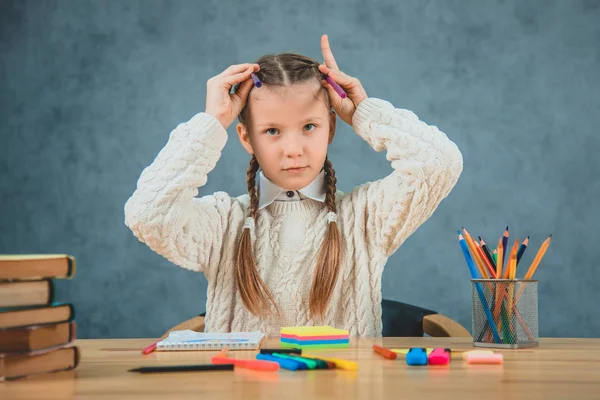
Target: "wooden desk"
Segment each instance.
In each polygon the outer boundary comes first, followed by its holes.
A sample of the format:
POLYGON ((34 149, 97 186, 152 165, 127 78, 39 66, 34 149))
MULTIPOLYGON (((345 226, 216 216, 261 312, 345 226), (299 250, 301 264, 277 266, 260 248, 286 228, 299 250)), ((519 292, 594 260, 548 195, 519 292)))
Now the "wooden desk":
MULTIPOLYGON (((457 355, 450 367, 407 367, 403 358, 393 361, 384 359, 372 352, 372 343, 394 348, 413 347, 450 347, 454 349, 471 349, 471 343, 464 339, 416 338, 355 339, 350 349, 321 352, 329 356, 355 360, 360 364, 356 372, 339 370, 259 372, 240 369, 233 371, 170 373, 141 375, 127 372, 129 368, 146 365, 207 363, 214 352, 156 352, 144 357, 139 350, 154 341, 147 339, 78 340, 82 354, 81 365, 74 371, 57 373, 16 381, 0 383, 0 399, 212 399, 216 398, 233 399, 304 399, 308 398, 333 399, 392 399, 410 396, 445 400, 471 398, 486 400, 493 398, 600 398, 600 339, 543 339, 539 348, 533 349, 503 351, 505 362, 503 366, 467 366, 457 355)), ((254 358, 255 352, 235 352, 237 358, 254 358)), ((270 340, 264 346, 277 346, 278 340, 270 340)))

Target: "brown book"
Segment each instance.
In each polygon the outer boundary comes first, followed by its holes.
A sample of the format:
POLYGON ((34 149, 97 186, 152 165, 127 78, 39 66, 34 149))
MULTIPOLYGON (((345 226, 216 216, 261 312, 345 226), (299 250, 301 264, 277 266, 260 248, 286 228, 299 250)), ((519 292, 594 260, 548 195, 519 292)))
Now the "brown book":
POLYGON ((39 255, 0 255, 0 280, 21 280, 51 278, 70 278, 74 276, 75 272, 75 261, 74 257, 64 254, 48 255, 41 254, 39 255))
POLYGON ((38 305, 49 305, 54 299, 54 285, 52 280, 23 281, 0 282, 0 308, 29 306, 38 305))
POLYGON ((75 322, 64 322, 56 324, 50 324, 31 326, 11 328, 0 330, 0 353, 17 353, 30 352, 48 349, 63 346, 76 339, 76 329, 75 322))
POLYGON ((80 353, 78 347, 67 347, 44 352, 17 354, 0 354, 0 381, 16 379, 38 374, 63 371, 73 369, 78 365, 80 358, 80 353))
POLYGON ((35 306, 31 307, 4 311, 0 310, 0 329, 19 327, 30 325, 37 325, 55 323, 70 321, 74 318, 74 308, 72 304, 55 304, 48 306, 35 306))

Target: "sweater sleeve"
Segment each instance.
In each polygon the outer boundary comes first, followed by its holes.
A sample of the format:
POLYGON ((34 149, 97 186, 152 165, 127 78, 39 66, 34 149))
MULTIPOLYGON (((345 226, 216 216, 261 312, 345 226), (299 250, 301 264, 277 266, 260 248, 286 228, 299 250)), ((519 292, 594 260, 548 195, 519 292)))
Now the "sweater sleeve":
POLYGON ((218 263, 224 233, 227 229, 228 219, 233 200, 223 192, 197 198, 198 188, 206 184, 208 173, 215 167, 227 140, 227 133, 221 124, 213 117, 204 113, 199 113, 187 122, 179 124, 171 133, 167 143, 150 166, 144 169, 137 183, 137 188, 125 205, 125 223, 139 240, 145 243, 152 249, 175 264, 184 268, 205 273, 208 278, 218 263))
POLYGON ((394 108, 389 102, 374 98, 368 98, 360 103, 353 117, 353 129, 376 151, 387 150, 387 160, 391 162, 393 170, 391 174, 380 180, 364 185, 361 189, 366 197, 364 227, 368 237, 372 239, 376 251, 388 257, 423 223, 431 216, 439 204, 449 193, 456 183, 462 171, 463 165, 462 155, 456 145, 440 130, 419 120, 415 114, 407 110, 394 108))

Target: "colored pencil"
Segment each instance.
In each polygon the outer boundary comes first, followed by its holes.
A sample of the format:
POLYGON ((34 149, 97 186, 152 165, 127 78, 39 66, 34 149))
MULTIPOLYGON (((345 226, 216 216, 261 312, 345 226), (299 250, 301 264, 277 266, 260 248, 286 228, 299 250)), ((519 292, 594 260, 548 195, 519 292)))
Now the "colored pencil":
POLYGON ((481 276, 485 279, 489 279, 487 271, 476 249, 474 241, 466 229, 463 227, 464 238, 473 258, 481 276))
POLYGON ((543 243, 535 257, 535 258, 530 267, 525 275, 525 280, 531 279, 541 261, 551 242, 552 236, 551 234, 543 243))
POLYGON ((495 270, 496 264, 495 266, 495 261, 490 252, 488 247, 483 239, 479 235, 480 245, 485 254, 487 258, 493 266, 495 270))
MULTIPOLYGON (((497 328, 492 315, 483 291, 479 282, 476 282, 475 285, 476 290, 480 299, 481 304, 491 330, 495 343, 501 343, 497 328)), ((460 231, 458 231, 458 238, 466 261, 470 272, 473 279, 478 279, 478 275, 468 250, 467 246, 466 241, 463 237, 460 231)))
POLYGON ((478 253, 480 257, 483 261, 483 263, 489 273, 489 277, 492 279, 496 279, 496 273, 495 269, 492 265, 489 260, 486 256, 482 248, 479 244, 475 242, 475 246, 478 253))
POLYGON ((513 281, 516 277, 516 260, 519 242, 519 239, 517 239, 514 244, 512 248, 510 253, 508 265, 509 267, 509 279, 513 279, 513 281))
POLYGON ((497 264, 497 270, 496 274, 499 280, 500 279, 501 279, 503 275, 503 255, 504 251, 502 241, 502 237, 499 241, 497 251, 497 261, 496 266, 497 264))
POLYGON ((503 249, 502 258, 503 262, 507 262, 506 253, 508 244, 509 232, 509 227, 507 226, 503 236, 502 237, 502 241, 503 249))
POLYGON ((517 267, 519 263, 523 254, 525 251, 528 245, 529 240, 529 236, 527 236, 527 237, 523 242, 521 245, 517 254, 517 261, 516 259, 517 267))

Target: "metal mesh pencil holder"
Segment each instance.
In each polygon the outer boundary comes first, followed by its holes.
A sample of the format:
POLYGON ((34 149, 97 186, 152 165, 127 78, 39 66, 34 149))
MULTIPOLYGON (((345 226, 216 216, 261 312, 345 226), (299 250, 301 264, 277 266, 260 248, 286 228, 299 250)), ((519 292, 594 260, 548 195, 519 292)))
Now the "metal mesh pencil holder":
POLYGON ((533 280, 473 279, 472 284, 472 332, 474 346, 498 348, 523 348, 539 346, 538 316, 538 280, 533 280))

